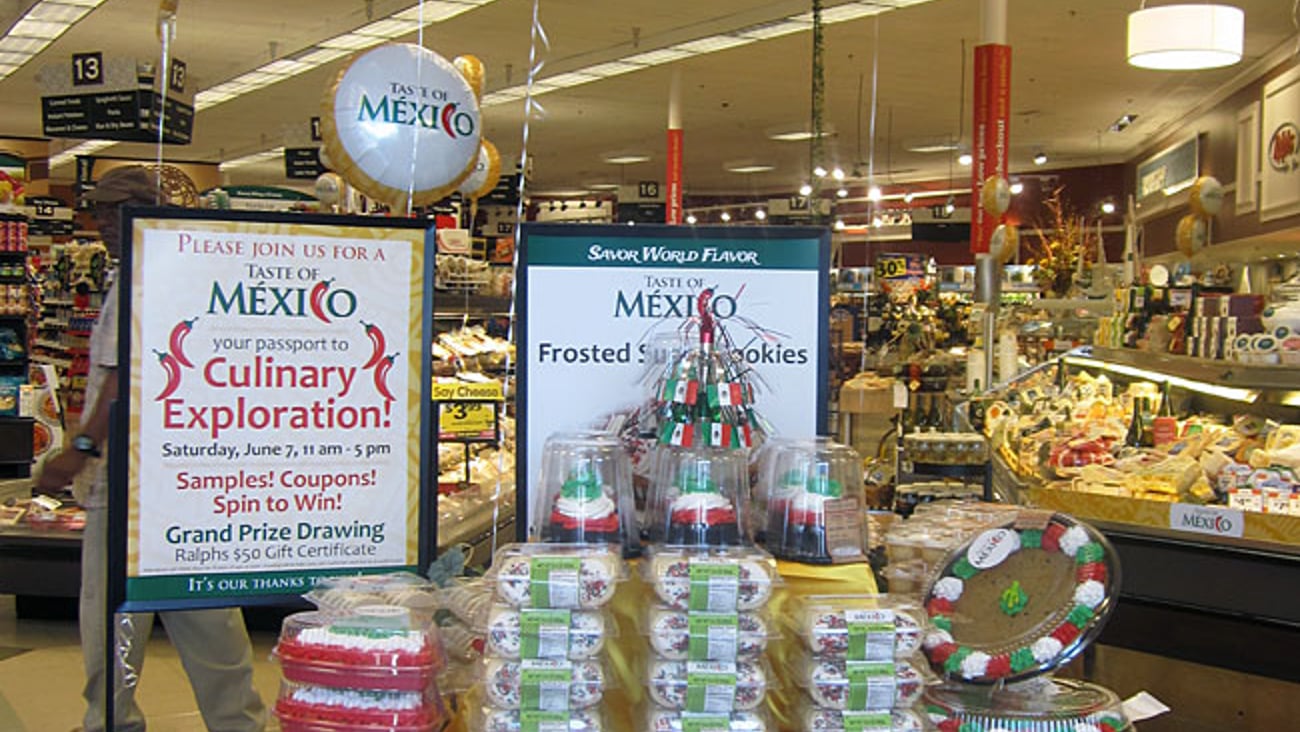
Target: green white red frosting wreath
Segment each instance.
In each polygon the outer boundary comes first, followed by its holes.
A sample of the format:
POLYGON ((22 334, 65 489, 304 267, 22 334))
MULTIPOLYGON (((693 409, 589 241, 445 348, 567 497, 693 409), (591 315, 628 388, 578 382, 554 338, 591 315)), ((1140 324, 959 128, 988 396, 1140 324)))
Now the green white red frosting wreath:
MULTIPOLYGON (((1054 518, 1043 530, 1002 528, 985 532, 971 545, 973 549, 983 539, 986 552, 972 563, 970 550, 964 551, 931 588, 925 607, 933 628, 921 644, 933 668, 948 676, 976 682, 994 682, 1001 679, 1026 676, 1053 666, 1055 660, 1098 620, 1098 609, 1106 600, 1109 571, 1106 561, 1107 549, 1079 524, 1067 526, 1054 518), (998 565, 1008 556, 1024 549, 1039 549, 1050 552, 1060 552, 1075 561, 1075 587, 1071 597, 1072 606, 1064 618, 1048 633, 1009 651, 991 654, 956 642, 951 632, 954 609, 964 592, 966 582, 984 570, 998 565)), ((1000 610, 1010 616, 1022 611, 1027 600, 1017 580, 1003 594, 1000 610)))

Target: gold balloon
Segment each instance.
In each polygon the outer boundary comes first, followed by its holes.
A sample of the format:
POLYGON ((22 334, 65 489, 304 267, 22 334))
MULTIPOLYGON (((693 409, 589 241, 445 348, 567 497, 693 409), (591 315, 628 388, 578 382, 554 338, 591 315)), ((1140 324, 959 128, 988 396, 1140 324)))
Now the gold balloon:
POLYGON ((466 80, 477 98, 481 99, 484 85, 484 66, 480 59, 473 55, 457 56, 452 62, 466 80))
POLYGON ((1004 177, 991 176, 984 181, 981 190, 981 201, 983 209, 992 216, 1001 216, 1009 209, 1011 196, 1009 185, 1004 177))
POLYGON ((499 153, 495 145, 486 139, 482 139, 481 144, 486 154, 488 165, 486 178, 481 187, 469 194, 470 199, 477 200, 487 195, 496 187, 500 174, 501 165, 499 153))
POLYGON ((1198 250, 1206 246, 1207 231, 1205 221, 1196 215, 1188 215, 1179 220, 1176 232, 1176 246, 1185 256, 1190 257, 1198 250))
POLYGON ((989 253, 1000 263, 1004 264, 1012 260, 1019 248, 1019 231, 1017 227, 1009 224, 999 224, 991 235, 989 253))
POLYGON ((1200 217, 1213 217, 1218 213, 1222 206, 1224 199, 1223 185, 1215 178, 1211 176, 1201 176, 1194 184, 1191 189, 1189 200, 1190 207, 1193 214, 1200 217))

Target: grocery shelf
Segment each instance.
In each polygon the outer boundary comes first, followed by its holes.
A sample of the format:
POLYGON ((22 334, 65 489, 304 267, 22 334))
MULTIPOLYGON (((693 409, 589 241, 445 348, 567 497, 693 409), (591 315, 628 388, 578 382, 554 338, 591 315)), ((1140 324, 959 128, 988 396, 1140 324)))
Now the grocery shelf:
POLYGON ((1207 359, 1163 353, 1092 346, 1080 349, 1072 354, 1129 367, 1158 372, 1190 380, 1231 387, 1250 389, 1300 390, 1300 370, 1292 366, 1274 365, 1246 364, 1234 361, 1207 359))
POLYGON ((440 319, 481 316, 508 315, 510 311, 511 298, 507 296, 436 292, 434 296, 434 317, 440 319))

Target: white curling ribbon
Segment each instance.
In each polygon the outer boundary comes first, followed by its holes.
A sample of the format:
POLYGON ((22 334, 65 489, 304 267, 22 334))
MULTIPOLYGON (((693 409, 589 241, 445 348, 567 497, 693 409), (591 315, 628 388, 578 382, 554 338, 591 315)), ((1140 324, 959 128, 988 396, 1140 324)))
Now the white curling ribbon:
POLYGON ((1045 663, 1057 657, 1061 652, 1063 648, 1062 644, 1056 639, 1049 636, 1041 638, 1033 644, 1031 651, 1033 656, 1038 663, 1045 663))
POLYGON ((1094 580, 1087 580, 1076 587, 1073 598, 1076 604, 1083 605, 1094 610, 1103 601, 1106 595, 1106 591, 1104 585, 1098 581, 1094 580))
POLYGON ((1090 538, 1086 530, 1080 526, 1076 525, 1066 530, 1058 542, 1062 552, 1071 557, 1074 557, 1082 546, 1090 542, 1090 538))
POLYGON ((953 602, 957 601, 961 596, 964 590, 964 583, 960 578, 954 577, 944 577, 935 583, 932 593, 935 596, 953 602))
POLYGON ((961 673, 964 678, 973 679, 982 677, 986 674, 991 657, 986 653, 979 651, 974 651, 963 660, 961 666, 961 673))

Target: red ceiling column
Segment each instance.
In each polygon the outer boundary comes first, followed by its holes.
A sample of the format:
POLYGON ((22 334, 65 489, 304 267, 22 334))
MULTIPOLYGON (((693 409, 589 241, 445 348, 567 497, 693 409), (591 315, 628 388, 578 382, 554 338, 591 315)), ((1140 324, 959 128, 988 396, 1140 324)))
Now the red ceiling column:
POLYGON ((1006 42, 1006 22, 1007 0, 981 0, 981 43, 974 50, 973 137, 971 186, 972 193, 971 251, 978 254, 988 252, 991 235, 1001 220, 1001 216, 988 212, 980 204, 983 184, 991 178, 1007 178, 1009 171, 1010 76, 1011 48, 1006 42))
POLYGON ((683 199, 682 190, 683 168, 683 134, 680 111, 681 101, 680 71, 675 71, 673 75, 670 90, 668 117, 666 164, 665 178, 666 192, 665 223, 672 225, 680 225, 683 221, 683 199))

